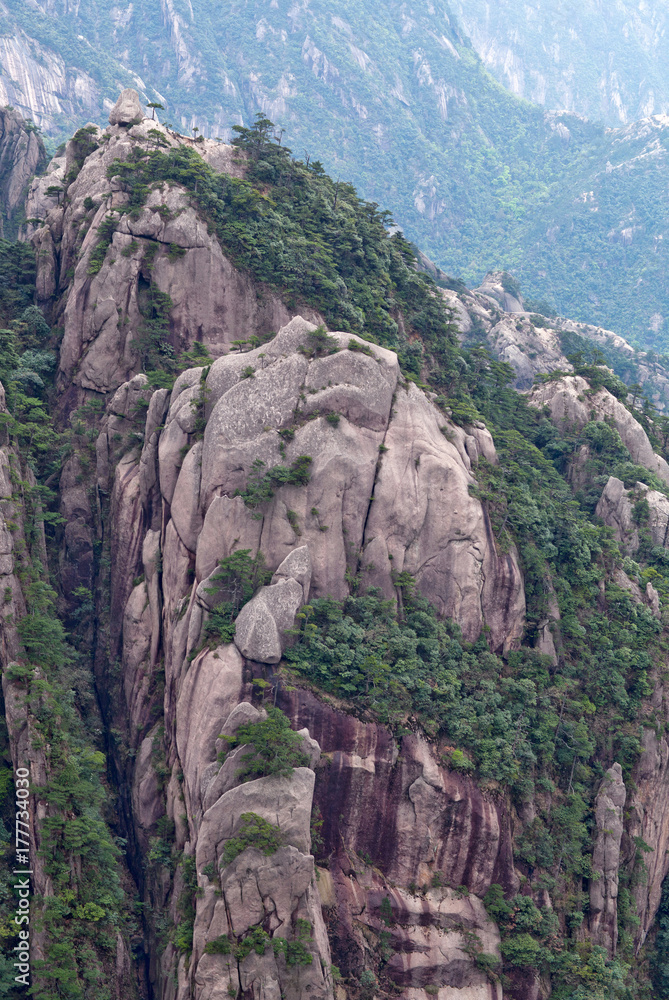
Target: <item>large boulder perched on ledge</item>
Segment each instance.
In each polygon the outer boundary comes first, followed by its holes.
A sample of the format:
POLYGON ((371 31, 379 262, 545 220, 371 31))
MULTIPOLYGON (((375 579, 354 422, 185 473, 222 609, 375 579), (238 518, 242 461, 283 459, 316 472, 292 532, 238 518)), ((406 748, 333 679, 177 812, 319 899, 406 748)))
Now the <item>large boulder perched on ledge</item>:
POLYGON ((242 609, 236 621, 235 643, 243 656, 254 661, 271 664, 280 662, 285 644, 285 632, 293 626, 296 614, 303 601, 303 588, 295 579, 281 579, 277 583, 263 588, 242 609))
POLYGON ((144 113, 140 102, 138 93, 134 89, 126 88, 121 93, 109 115, 109 121, 111 125, 126 125, 135 124, 141 122, 144 117, 144 113))

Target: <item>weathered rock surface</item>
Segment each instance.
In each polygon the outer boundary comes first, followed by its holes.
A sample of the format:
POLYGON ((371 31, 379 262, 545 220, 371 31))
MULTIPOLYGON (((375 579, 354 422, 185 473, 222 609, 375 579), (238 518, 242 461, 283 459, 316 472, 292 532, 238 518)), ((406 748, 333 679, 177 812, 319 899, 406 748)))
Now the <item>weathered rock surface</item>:
MULTIPOLYGON (((239 785, 240 747, 220 763, 221 735, 259 716, 250 704, 252 664, 277 664, 300 606, 315 596, 348 594, 347 568, 394 596, 390 565, 415 573, 420 589, 443 613, 456 617, 466 635, 474 639, 485 622, 497 649, 519 641, 524 613, 523 583, 514 553, 500 558, 480 503, 469 494, 479 455, 496 460, 491 437, 482 425, 463 430, 453 425, 415 385, 403 386, 395 354, 373 346, 370 355, 349 349, 350 334, 332 333, 339 350, 323 358, 309 358, 305 345, 314 326, 298 316, 261 349, 219 357, 208 370, 204 394, 206 427, 197 441, 193 402, 201 398, 203 369, 193 369, 179 377, 168 399, 163 389, 150 396, 141 375, 124 382, 113 395, 98 443, 98 484, 112 494, 112 649, 118 649, 127 708, 127 739, 137 755, 132 775, 137 843, 146 851, 164 815, 173 822, 177 845, 195 859, 202 896, 197 898, 193 960, 187 969, 170 946, 151 975, 157 991, 175 966, 179 985, 174 996, 218 997, 239 974, 224 956, 205 951, 205 944, 222 933, 237 937, 259 922, 272 934, 296 934, 295 913, 312 927, 309 945, 320 958, 299 971, 269 949, 264 958, 253 953, 240 966, 244 989, 261 982, 293 999, 331 996, 328 941, 314 882, 309 829, 315 771, 299 768, 292 779, 266 778, 239 785), (235 644, 201 648, 203 629, 216 600, 218 561, 241 549, 262 554, 271 579, 237 615, 235 644), (241 813, 254 812, 282 828, 284 847, 271 858, 249 849, 217 877, 226 840, 236 835, 241 813), (243 502, 252 475, 312 458, 303 484, 273 482, 273 495, 255 506, 243 502), (155 712, 164 712, 164 733, 154 727, 155 712), (372 558, 374 547, 385 546, 385 562, 372 558), (164 665, 164 697, 155 672, 164 665)), ((485 981, 463 950, 465 941, 456 923, 472 927, 493 954, 498 943, 478 901, 495 880, 514 890, 510 819, 504 807, 481 794, 473 781, 442 769, 425 742, 406 736, 400 757, 390 734, 327 708, 311 694, 282 692, 278 702, 288 709, 317 775, 316 798, 326 819, 322 833, 333 855, 333 873, 347 871, 346 850, 370 853, 389 885, 425 884, 437 873, 451 885, 467 885, 473 896, 468 904, 452 899, 446 892, 430 897, 425 925, 408 915, 398 930, 392 977, 403 990, 416 991, 436 978, 453 996, 484 996, 485 981)), ((351 970, 367 968, 364 938, 353 925, 337 938, 350 948, 351 970)), ((354 897, 341 896, 340 921, 353 921, 354 897)), ((175 910, 180 884, 163 890, 175 910)))
MULTIPOLYGON (((644 863, 647 875, 641 884, 635 886, 632 891, 636 904, 640 925, 636 938, 637 951, 645 941, 660 904, 663 882, 669 872, 669 745, 664 735, 658 736, 653 729, 647 728, 643 730, 641 758, 635 775, 636 787, 632 791, 627 802, 630 818, 626 826, 626 836, 630 841, 627 847, 628 856, 634 857, 635 846, 632 838, 640 837, 650 850, 644 853, 644 863)), ((666 693, 662 686, 658 684, 652 698, 653 708, 662 712, 664 718, 669 717, 666 693)))
POLYGON ((593 942, 606 948, 610 956, 615 955, 618 934, 617 905, 621 843, 623 832, 623 811, 626 799, 626 791, 621 766, 616 763, 606 772, 595 801, 595 818, 597 829, 592 862, 593 871, 599 874, 599 878, 590 881, 590 929, 593 942))
POLYGON ((639 546, 638 526, 633 519, 633 507, 628 498, 628 492, 625 488, 623 482, 614 477, 610 477, 606 485, 596 508, 596 513, 609 527, 613 528, 615 537, 623 550, 629 553, 635 552, 639 546))
MULTIPOLYGON (((310 854, 310 824, 315 774, 309 767, 296 768, 290 777, 272 776, 241 783, 237 775, 241 754, 249 748, 242 747, 230 754, 205 793, 205 810, 198 813, 194 842, 198 880, 203 890, 197 901, 190 980, 194 998, 212 998, 230 985, 263 996, 316 997, 320 1000, 333 1000, 329 947, 315 882, 314 861, 310 854), (313 957, 312 962, 293 968, 280 951, 270 945, 261 957, 256 950, 239 963, 222 954, 212 955, 204 951, 207 943, 223 936, 239 941, 254 927, 262 926, 273 939, 301 940, 313 957), (243 816, 251 812, 279 829, 282 843, 277 851, 266 854, 251 846, 229 862, 223 855, 226 843, 240 832, 243 816), (299 928, 308 928, 307 938, 299 928)), ((211 696, 201 701, 208 717, 199 720, 198 730, 233 733, 244 723, 262 718, 261 712, 246 703, 237 704, 225 719, 211 728, 211 721, 217 714, 211 707, 211 696)), ((205 738, 202 742, 186 735, 181 746, 188 750, 196 747, 202 761, 213 759, 215 742, 205 738)), ((189 710, 179 702, 176 715, 190 723, 189 710)), ((238 655, 233 647, 221 650, 221 655, 238 655)), ((184 756, 187 774, 192 774, 192 767, 184 756)))
POLYGON ((444 418, 433 404, 411 384, 397 393, 393 416, 383 443, 387 449, 381 460, 365 530, 362 561, 365 578, 370 585, 379 586, 389 598, 395 595, 392 573, 406 571, 415 576, 420 591, 428 596, 442 614, 457 619, 468 639, 477 635, 484 620, 490 628, 494 647, 511 646, 521 638, 524 607, 523 585, 514 553, 499 557, 489 523, 479 503, 468 492, 476 472, 471 462, 465 431, 453 425, 444 428, 444 418))
POLYGON ((372 356, 348 350, 349 334, 332 334, 341 347, 335 354, 310 361, 298 351, 314 327, 297 317, 260 350, 218 358, 206 379, 208 417, 203 440, 182 456, 192 432, 193 399, 199 390, 200 369, 185 374, 176 382, 164 427, 157 442, 158 471, 149 475, 159 484, 181 543, 196 555, 197 597, 207 607, 212 605, 210 578, 219 561, 236 549, 261 550, 270 569, 276 572, 273 583, 244 608, 237 623, 236 644, 249 659, 278 663, 296 608, 311 595, 344 597, 346 570, 357 571, 359 554, 367 581, 394 597, 391 570, 413 572, 421 590, 444 614, 457 618, 467 638, 474 638, 486 621, 494 648, 514 645, 521 636, 524 607, 523 585, 514 553, 499 557, 481 504, 469 495, 479 452, 494 460, 494 446, 485 427, 471 428, 471 434, 451 424, 415 385, 397 390, 399 371, 394 353, 375 347, 372 356), (253 470, 292 464, 305 455, 311 458, 309 481, 303 486, 285 485, 255 511, 234 494, 245 489, 253 470), (305 567, 291 570, 286 559, 294 560, 303 552, 305 567), (302 591, 286 586, 286 578, 296 579, 302 591), (372 391, 361 393, 366 371, 372 391), (339 419, 336 425, 325 418, 333 412, 339 419))
POLYGON ((523 301, 505 290, 501 272, 491 272, 477 289, 441 290, 443 297, 452 310, 463 342, 475 344, 483 340, 498 359, 511 365, 516 374, 515 386, 521 390, 531 389, 537 375, 558 371, 572 372, 572 366, 566 356, 573 349, 574 337, 584 339, 602 350, 613 350, 623 364, 631 362, 633 374, 624 375, 627 382, 638 381, 659 412, 664 413, 669 406, 669 380, 666 369, 656 359, 652 352, 638 351, 620 336, 607 329, 557 316, 549 318, 528 311, 523 301))
POLYGON ((148 132, 158 132, 168 147, 188 145, 217 169, 239 175, 240 167, 232 159, 231 149, 209 139, 199 143, 175 135, 150 118, 128 127, 141 109, 135 91, 125 91, 112 115, 125 119, 97 137, 98 148, 89 154, 73 179, 66 180, 68 154, 51 164, 46 175, 32 182, 25 213, 33 222, 27 229, 38 252, 38 299, 64 331, 60 355, 59 387, 74 386, 110 393, 140 370, 136 344, 143 322, 142 310, 147 280, 171 298, 169 343, 177 352, 190 348, 197 339, 217 358, 239 335, 264 334, 286 324, 292 315, 277 295, 265 289, 261 294, 249 277, 232 266, 190 202, 188 192, 176 186, 151 192, 138 219, 117 213, 127 197, 106 173, 115 159, 126 160, 134 146, 153 148, 148 132), (89 275, 90 256, 98 242, 100 225, 113 218, 117 226, 100 271, 89 275), (148 273, 144 261, 148 246, 160 247, 148 273), (67 188, 67 199, 45 193, 56 186, 67 188))
POLYGON ((594 393, 587 381, 579 376, 569 376, 534 388, 528 395, 528 402, 537 408, 548 407, 551 418, 556 425, 580 430, 592 419, 609 420, 618 432, 634 463, 641 465, 653 472, 664 482, 669 484, 669 466, 665 460, 654 453, 648 437, 643 429, 626 407, 603 387, 594 393))
POLYGON ((109 123, 112 125, 124 125, 139 124, 144 117, 144 112, 139 100, 139 96, 135 90, 131 89, 124 89, 119 96, 109 115, 109 123))
MULTIPOLYGON (((408 735, 398 744, 384 727, 359 721, 326 705, 305 690, 281 694, 281 705, 298 726, 305 724, 321 746, 322 758, 316 769, 316 801, 323 819, 321 852, 329 857, 329 870, 321 873, 318 884, 327 917, 330 934, 345 973, 357 979, 384 931, 389 930, 394 953, 387 971, 396 984, 410 992, 435 983, 454 992, 444 994, 458 999, 469 996, 502 997, 463 956, 464 934, 473 932, 487 954, 498 955, 499 941, 496 929, 487 919, 480 900, 492 882, 502 883, 511 894, 518 890, 519 880, 513 869, 510 817, 502 802, 487 801, 470 779, 453 774, 439 765, 425 740, 408 735), (440 883, 466 886, 471 895, 458 897, 452 890, 429 888, 440 883), (421 896, 406 890, 413 882, 421 896)), ((405 996, 423 997, 423 993, 406 992, 405 996)))
POLYGON ((614 529, 614 534, 623 551, 633 555, 639 547, 639 525, 634 518, 634 503, 644 499, 648 505, 648 517, 642 522, 649 532, 653 546, 667 547, 669 542, 669 500, 663 493, 649 489, 647 485, 637 482, 630 500, 630 491, 626 490, 623 483, 615 477, 610 477, 595 512, 608 525, 614 529))
MULTIPOLYGON (((472 641, 484 628, 491 648, 506 652, 521 642, 526 604, 516 551, 498 553, 486 513, 471 492, 480 457, 496 462, 492 437, 483 425, 454 426, 432 398, 402 378, 394 353, 333 332, 336 351, 314 358, 309 342, 316 317, 294 317, 277 296, 262 294, 226 260, 182 189, 153 190, 140 216, 121 215, 100 271, 87 273, 103 222, 126 198, 106 169, 156 129, 167 144, 187 144, 229 171, 240 170, 225 146, 191 143, 144 119, 134 92, 127 92, 112 111, 112 125, 78 172, 72 144, 33 186, 30 203, 43 223, 32 235, 40 256, 40 296, 57 295, 53 318, 65 327, 59 377, 66 410, 93 393, 108 396, 97 447, 97 491, 84 489, 82 462, 74 455, 63 468, 60 506, 66 520, 61 575, 65 590, 92 584, 97 545, 110 560, 109 631, 96 656, 101 678, 120 663, 120 684, 101 696, 119 698, 119 765, 132 786, 119 808, 125 810, 147 913, 169 914, 178 926, 189 892, 194 910, 193 950, 186 958, 173 941, 151 949, 150 988, 160 1000, 221 1000, 239 989, 258 1000, 345 1000, 332 980, 327 926, 342 969, 354 982, 388 948, 383 970, 403 1000, 502 1000, 502 991, 473 961, 473 948, 498 958, 500 938, 481 900, 494 882, 511 897, 524 888, 513 861, 514 838, 534 809, 445 766, 438 747, 405 727, 401 739, 381 725, 361 721, 265 668, 280 663, 300 606, 317 596, 347 597, 352 575, 394 599, 396 573, 411 572, 420 591, 472 641), (249 747, 237 747, 222 760, 226 736, 263 717, 262 692, 268 686, 302 738, 309 765, 286 775, 241 782, 239 770, 249 747), (178 351, 202 339, 216 358, 210 368, 190 368, 168 389, 153 391, 138 368, 137 342, 147 281, 171 297, 169 344, 178 351), (206 632, 224 589, 215 585, 219 561, 243 549, 262 556, 270 579, 238 613, 234 642, 219 644, 206 632), (280 829, 281 847, 268 855, 251 845, 232 859, 224 853, 250 811, 280 829), (315 877, 310 821, 315 801, 328 868, 315 877), (257 350, 229 353, 230 341, 281 327, 279 333, 257 350), (306 947, 313 960, 308 966, 287 963, 281 941, 306 947), (250 932, 275 941, 240 958, 233 950, 250 932), (312 461, 303 482, 291 481, 290 469, 305 456, 312 461), (64 202, 46 190, 57 183, 69 188, 64 202), (151 270, 145 266, 146 249, 160 246, 151 270), (170 864, 153 864, 172 850, 170 864)), ((657 909, 669 843, 666 740, 647 729, 638 785, 631 794, 629 830, 649 843, 648 884, 634 887, 643 940, 657 909)), ((630 847, 623 833, 624 783, 615 764, 597 795, 594 868, 602 877, 590 885, 589 935, 614 955, 619 862, 630 847)), ((489 319, 499 349, 529 386, 537 367, 529 351, 546 346, 549 365, 563 364, 555 330, 537 326, 493 275, 459 313, 476 336, 475 314, 489 319)), ((568 377, 532 392, 534 405, 548 405, 556 421, 580 427, 595 413, 613 422, 636 462, 669 476, 634 417, 606 392, 590 393, 584 380, 568 377)), ((634 504, 647 500, 652 541, 666 545, 669 503, 661 493, 609 480, 597 510, 631 553, 639 546, 634 504)), ((559 604, 548 579, 547 611, 537 626, 537 648, 559 664, 559 604)), ((15 538, 0 523, 0 574, 13 594, 7 615, 19 610, 15 538)), ((33 749, 21 693, 7 681, 5 694, 21 750, 33 749)), ((661 616, 659 594, 617 568, 611 579, 661 616)), ((536 974, 506 991, 515 1000, 537 1000, 543 987, 536 974)), ((12 494, 9 460, 0 447, 0 508, 12 494)), ((17 641, 10 624, 1 637, 9 658, 17 641)))
POLYGON ((304 602, 303 589, 294 579, 283 579, 275 584, 263 588, 242 608, 236 623, 235 644, 246 658, 265 663, 279 663, 286 643, 286 632, 293 626, 298 609, 304 602))
POLYGON ((42 140, 37 131, 28 128, 20 114, 11 108, 0 108, 0 212, 0 238, 15 238, 27 188, 35 174, 46 166, 46 154, 42 140))

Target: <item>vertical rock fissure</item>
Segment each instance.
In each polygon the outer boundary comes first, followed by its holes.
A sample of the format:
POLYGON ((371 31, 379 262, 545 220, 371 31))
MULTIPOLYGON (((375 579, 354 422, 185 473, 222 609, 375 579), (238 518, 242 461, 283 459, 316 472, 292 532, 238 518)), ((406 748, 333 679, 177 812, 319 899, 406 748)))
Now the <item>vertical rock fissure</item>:
POLYGON ((384 431, 383 438, 379 451, 380 453, 376 464, 371 493, 370 497, 368 501, 365 516, 362 522, 361 537, 361 542, 356 567, 356 575, 359 575, 362 569, 362 559, 364 551, 368 523, 375 498, 375 491, 382 463, 386 440, 393 414, 394 394, 391 403, 391 407, 384 431))

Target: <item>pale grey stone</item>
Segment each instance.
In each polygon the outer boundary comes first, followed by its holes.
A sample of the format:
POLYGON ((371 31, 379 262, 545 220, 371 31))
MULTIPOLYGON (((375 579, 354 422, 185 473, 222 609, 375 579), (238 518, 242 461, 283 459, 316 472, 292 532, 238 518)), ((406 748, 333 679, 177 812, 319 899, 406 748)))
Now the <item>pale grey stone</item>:
POLYGON ((623 821, 623 811, 626 799, 626 792, 621 766, 615 762, 605 775, 595 801, 595 817, 597 829, 592 861, 593 871, 598 872, 601 878, 590 880, 590 929, 593 942, 606 948, 611 958, 615 955, 618 934, 617 919, 617 902, 619 879, 620 849, 624 826, 623 821))
POLYGON ((171 514, 174 525, 182 541, 189 551, 195 553, 203 521, 199 506, 202 459, 202 442, 198 441, 186 455, 181 466, 171 502, 171 514))
POLYGON ((568 429, 581 429, 591 420, 593 411, 595 420, 609 420, 618 432, 634 463, 641 465, 653 472, 664 482, 669 484, 669 466, 663 458, 654 453, 646 432, 624 405, 604 388, 592 393, 589 383, 581 376, 570 376, 540 385, 532 390, 527 397, 529 404, 538 408, 548 406, 553 423, 568 429))
POLYGON ((140 102, 138 93, 134 89, 126 88, 121 93, 109 115, 109 121, 111 125, 129 125, 140 121, 144 118, 144 114, 142 106, 140 102))
POLYGON ((293 579, 284 579, 275 584, 262 588, 241 610, 236 620, 235 644, 245 658, 266 663, 278 663, 286 643, 285 632, 293 627, 296 613, 303 602, 303 587, 293 579))
POLYGON ((308 602, 312 571, 311 560, 308 545, 303 545, 293 550, 281 563, 272 577, 271 583, 275 584, 284 579, 292 579, 299 583, 303 592, 303 604, 308 602))

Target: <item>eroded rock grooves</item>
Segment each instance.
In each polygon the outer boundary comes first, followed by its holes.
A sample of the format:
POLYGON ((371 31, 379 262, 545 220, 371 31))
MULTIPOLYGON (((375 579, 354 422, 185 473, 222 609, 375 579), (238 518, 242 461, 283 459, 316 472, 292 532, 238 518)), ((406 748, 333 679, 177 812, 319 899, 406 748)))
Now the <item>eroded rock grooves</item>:
MULTIPOLYGON (((513 553, 498 558, 479 502, 468 495, 479 447, 494 459, 493 443, 483 428, 441 430, 444 418, 419 390, 402 382, 394 353, 375 347, 368 355, 350 347, 364 344, 348 334, 332 334, 333 353, 310 361, 301 351, 315 326, 297 316, 260 350, 218 358, 206 373, 196 368, 178 377, 160 429, 155 429, 154 401, 162 414, 168 401, 159 389, 149 405, 143 448, 126 452, 106 486, 112 497, 112 546, 120 539, 112 576, 111 603, 124 627, 111 626, 123 649, 123 678, 128 716, 140 726, 151 709, 144 682, 157 656, 164 655, 167 756, 171 767, 167 808, 185 852, 196 854, 198 872, 216 860, 214 844, 228 838, 235 792, 230 764, 216 765, 216 740, 230 711, 249 694, 248 673, 257 663, 276 664, 299 607, 314 597, 347 595, 346 569, 362 572, 391 597, 395 594, 391 569, 411 571, 421 590, 474 639, 487 621, 493 646, 500 649, 520 640, 524 606, 522 579, 513 553), (242 548, 261 552, 273 578, 240 613, 234 645, 198 652, 215 585, 208 583, 219 562, 242 548), (307 485, 283 487, 257 511, 239 497, 258 458, 269 468, 295 462, 302 455, 313 457, 307 485), (202 441, 194 441, 194 407, 204 384, 208 417, 202 441), (170 798, 169 788, 180 789, 184 804, 170 798), (288 429, 293 433, 285 446, 279 432, 288 429), (189 821, 178 820, 182 807, 189 821)), ((452 781, 434 761, 426 743, 407 741, 398 767, 398 748, 381 728, 360 726, 351 733, 345 717, 334 713, 334 731, 325 707, 314 698, 285 704, 298 729, 305 728, 332 757, 319 792, 327 839, 338 856, 342 847, 373 856, 390 882, 409 883, 420 869, 450 871, 448 881, 483 895, 495 877, 510 879, 508 821, 466 781, 452 781), (388 745, 380 761, 374 758, 378 738, 388 745), (368 807, 373 800, 379 814, 373 822, 368 807), (424 843, 427 830, 433 828, 431 848, 424 843)), ((434 942, 418 949, 410 915, 393 974, 399 984, 427 983, 442 973, 456 984, 484 982, 459 951, 455 917, 442 917, 450 897, 443 891, 429 904, 431 937, 446 933, 448 960, 434 942)), ((154 730, 140 744, 133 776, 133 821, 145 840, 160 811, 151 760, 154 730)), ((125 399, 128 412, 135 393, 149 392, 140 375, 117 391, 98 454, 104 456, 100 471, 112 470, 106 455, 125 399)), ((252 802, 237 809, 272 816, 290 815, 290 783, 276 792, 267 778, 252 802)), ((179 976, 204 998, 214 958, 195 950, 190 968, 179 976)), ((314 921, 313 885, 307 868, 292 906, 301 898, 318 943, 327 940, 314 921)), ((306 810, 293 844, 307 851, 313 775, 297 796, 306 810)), ((206 943, 208 921, 223 934, 221 919, 198 899, 195 931, 206 943)), ((355 936, 345 946, 350 974, 363 968, 363 951, 355 936)), ((486 921, 480 908, 468 917, 474 927, 486 921)), ((229 927, 238 936, 246 930, 233 920, 229 927)), ((318 988, 325 997, 331 988, 325 980, 318 988)), ((241 786, 247 799, 256 782, 241 786)))
MULTIPOLYGON (((398 574, 408 573, 439 615, 454 619, 469 643, 484 633, 489 650, 505 655, 519 648, 526 624, 524 584, 515 547, 497 545, 487 511, 472 493, 482 458, 493 468, 497 459, 492 437, 481 421, 461 427, 446 417, 433 396, 402 376, 396 353, 334 330, 325 344, 313 339, 322 318, 305 308, 297 310, 231 266, 182 187, 153 189, 136 215, 116 213, 128 197, 107 172, 114 159, 127 159, 136 144, 187 144, 217 169, 240 175, 244 169, 231 147, 185 139, 144 118, 132 92, 123 92, 105 133, 91 130, 93 150, 78 164, 72 143, 33 184, 28 199, 28 232, 37 252, 39 301, 63 332, 58 371, 59 418, 64 425, 91 398, 105 402, 93 451, 74 450, 61 472, 60 510, 64 520, 58 572, 65 599, 84 586, 95 594, 98 632, 93 661, 128 863, 143 905, 142 939, 129 945, 119 936, 118 998, 148 1000, 348 1000, 333 965, 356 984, 382 948, 384 976, 400 1000, 536 1000, 546 992, 537 972, 523 968, 504 988, 491 969, 500 955, 500 934, 481 901, 493 884, 510 897, 530 891, 514 862, 514 844, 534 818, 534 804, 514 802, 498 782, 485 786, 450 767, 417 725, 398 734, 303 685, 286 685, 277 672, 301 607, 321 596, 345 600, 354 580, 396 602, 398 574), (301 736, 305 762, 285 775, 240 780, 244 746, 221 755, 240 727, 265 719, 262 692, 267 689, 301 736), (214 361, 180 373, 172 389, 153 387, 142 369, 138 343, 149 286, 169 297, 169 342, 178 353, 204 343, 214 361), (242 550, 262 557, 268 578, 239 612, 233 642, 204 641, 220 595, 219 563, 242 550), (280 847, 269 853, 247 844, 232 858, 227 845, 242 834, 250 812, 280 833, 280 847), (295 469, 307 458, 308 472, 299 483, 277 480, 261 501, 249 494, 249 483, 274 469, 295 469), (321 816, 321 856, 329 867, 314 866, 311 818, 321 816), (158 862, 165 836, 181 859, 177 866, 158 862), (160 930, 192 923, 192 942, 160 930), (260 335, 263 345, 240 353, 231 347, 260 335), (66 198, 52 192, 69 175, 66 198)), ((648 845, 648 882, 634 886, 641 945, 657 913, 669 846, 666 738, 647 728, 636 787, 626 786, 617 762, 606 772, 595 802, 596 829, 587 934, 611 956, 616 954, 619 867, 633 836, 648 845)), ((596 415, 614 425, 633 459, 669 484, 669 469, 629 410, 604 388, 593 394, 582 377, 567 375, 533 390, 528 400, 560 426, 581 427, 596 415)), ((596 509, 627 553, 639 550, 634 503, 647 500, 653 542, 666 548, 669 514, 663 494, 611 478, 596 509)), ((16 565, 16 536, 0 530, 0 565, 6 590, 3 667, 18 655, 14 619, 25 611, 16 565)), ((511 317, 523 306, 493 278, 461 312, 461 322, 492 299, 505 310, 497 328, 499 356, 513 359, 523 388, 535 372, 509 351, 511 317)), ((14 755, 28 745, 29 715, 5 668, 3 687, 14 755)), ((551 629, 560 619, 557 597, 551 589, 536 648, 560 665, 551 629)), ((0 447, 0 502, 4 526, 12 511, 11 453, 0 447)), ((659 596, 649 581, 645 593, 620 569, 615 582, 660 616, 659 596)), ((565 360, 557 349, 546 367, 560 369, 565 360)), ((550 912, 551 896, 543 889, 536 902, 550 912)), ((652 697, 659 711, 665 698, 660 684, 652 697)))

